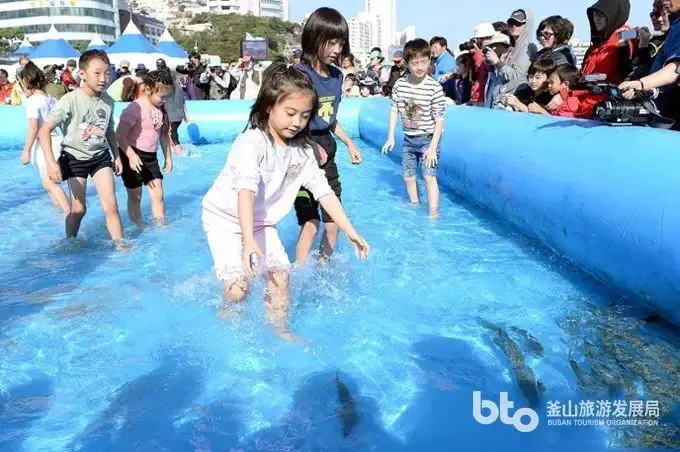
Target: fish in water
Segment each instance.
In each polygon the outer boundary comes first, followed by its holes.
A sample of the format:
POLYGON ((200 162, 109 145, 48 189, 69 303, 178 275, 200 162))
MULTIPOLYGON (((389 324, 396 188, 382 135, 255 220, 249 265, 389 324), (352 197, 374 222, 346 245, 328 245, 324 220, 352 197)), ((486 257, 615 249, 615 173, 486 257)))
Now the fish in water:
POLYGON ((341 429, 343 437, 346 438, 351 432, 358 421, 358 416, 355 402, 354 401, 347 386, 340 380, 339 371, 336 374, 335 384, 338 392, 338 398, 340 406, 337 414, 342 423, 341 429))
POLYGON ((539 358, 543 358, 545 355, 545 350, 543 346, 537 338, 527 331, 523 329, 514 326, 509 329, 518 335, 532 354, 539 358))
POLYGON ((480 323, 485 327, 494 333, 493 341, 503 352, 511 363, 511 369, 521 393, 525 396, 531 407, 538 406, 540 396, 544 389, 543 385, 539 384, 532 369, 525 364, 525 355, 515 341, 509 336, 505 330, 494 324, 483 319, 479 319, 480 323))

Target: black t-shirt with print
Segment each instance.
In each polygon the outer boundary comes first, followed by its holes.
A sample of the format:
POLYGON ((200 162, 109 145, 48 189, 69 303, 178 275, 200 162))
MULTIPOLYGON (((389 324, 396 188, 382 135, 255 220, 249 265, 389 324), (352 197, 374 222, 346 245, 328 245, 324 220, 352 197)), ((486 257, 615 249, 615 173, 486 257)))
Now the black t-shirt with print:
POLYGON ((553 96, 547 90, 540 92, 537 96, 528 84, 522 84, 515 90, 515 95, 519 101, 525 105, 529 105, 530 103, 535 102, 541 106, 545 106, 551 101, 553 96))

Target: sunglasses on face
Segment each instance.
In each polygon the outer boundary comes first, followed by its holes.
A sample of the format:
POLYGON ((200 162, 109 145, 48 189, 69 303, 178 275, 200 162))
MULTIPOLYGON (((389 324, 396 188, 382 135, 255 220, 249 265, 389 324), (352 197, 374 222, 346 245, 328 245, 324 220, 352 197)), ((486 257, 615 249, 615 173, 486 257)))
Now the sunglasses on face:
POLYGON ((538 39, 543 38, 543 39, 548 40, 555 35, 554 34, 554 33, 547 31, 540 31, 536 33, 536 35, 538 39))

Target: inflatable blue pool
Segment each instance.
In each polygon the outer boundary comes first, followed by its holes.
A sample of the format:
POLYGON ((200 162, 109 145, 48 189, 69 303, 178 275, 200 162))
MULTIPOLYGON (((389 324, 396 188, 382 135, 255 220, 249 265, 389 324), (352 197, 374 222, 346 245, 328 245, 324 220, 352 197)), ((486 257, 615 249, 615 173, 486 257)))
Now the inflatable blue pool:
MULTIPOLYGON (((678 222, 676 134, 657 130, 608 128, 591 123, 458 107, 448 109, 441 159, 442 219, 428 221, 425 209, 408 206, 398 163, 399 145, 390 157, 381 156, 390 105, 385 99, 343 100, 340 121, 365 155, 361 166, 351 166, 343 145, 338 152, 345 208, 374 251, 367 262, 357 262, 344 238, 332 263, 292 271, 293 330, 310 342, 302 347, 275 339, 264 323, 263 284, 256 284, 242 315, 224 322, 216 316, 221 293, 200 221, 200 202, 224 164, 232 140, 243 130, 250 105, 237 101, 188 103, 191 122, 179 129, 187 151, 164 181, 169 226, 137 231, 127 217, 123 184, 116 188, 131 253, 117 253, 110 248, 96 193, 91 189, 81 235, 76 241, 63 240, 63 222, 43 192, 35 170, 18 162, 26 129, 21 108, 0 108, 0 268, 0 450, 51 451, 186 450, 351 451, 496 450, 551 450, 680 447, 676 420, 680 381, 678 222)), ((299 228, 292 214, 277 228, 288 253, 293 253, 299 228)))

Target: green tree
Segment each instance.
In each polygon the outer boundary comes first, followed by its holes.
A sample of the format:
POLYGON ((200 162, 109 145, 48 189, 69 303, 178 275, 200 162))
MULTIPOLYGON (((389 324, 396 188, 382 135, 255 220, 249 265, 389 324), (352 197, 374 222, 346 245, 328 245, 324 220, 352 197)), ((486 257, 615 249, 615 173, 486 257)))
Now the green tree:
POLYGON ((250 15, 227 14, 223 15, 209 14, 199 14, 192 20, 192 24, 210 23, 213 29, 202 32, 190 33, 177 29, 171 29, 170 32, 174 39, 187 51, 193 50, 196 43, 200 53, 220 56, 224 63, 240 58, 240 41, 244 39, 247 32, 253 36, 266 38, 269 42, 270 58, 273 59, 282 54, 286 46, 298 43, 301 32, 300 25, 274 18, 258 17, 250 15))
POLYGON ((2 28, 0 31, 0 56, 6 56, 15 50, 24 38, 24 34, 17 28, 2 28))
POLYGON ((86 50, 89 44, 89 41, 70 41, 71 46, 75 48, 77 50, 82 53, 86 50))

